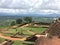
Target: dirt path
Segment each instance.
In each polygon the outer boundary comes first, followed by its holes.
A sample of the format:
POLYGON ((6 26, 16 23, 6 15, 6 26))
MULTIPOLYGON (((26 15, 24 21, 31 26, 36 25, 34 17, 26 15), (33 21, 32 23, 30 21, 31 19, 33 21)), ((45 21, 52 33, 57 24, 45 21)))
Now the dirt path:
MULTIPOLYGON (((25 25, 20 27, 23 28, 29 26, 29 24, 27 24, 25 25)), ((27 32, 31 33, 32 34, 36 34, 34 32, 27 30, 27 32)))
POLYGON ((35 34, 37 34, 31 31, 28 30, 26 31, 34 35, 35 34))
POLYGON ((0 37, 6 39, 15 41, 13 40, 26 40, 25 36, 24 38, 14 38, 6 36, 3 36, 0 32, 0 37))
MULTIPOLYGON (((26 40, 26 37, 22 38, 14 38, 6 36, 3 36, 1 32, 0 35, 0 37, 6 39, 15 41, 13 40, 23 40, 21 41, 26 40)), ((20 27, 22 28, 28 26, 28 24, 27 24, 23 26, 20 27)))
MULTIPOLYGON (((20 27, 23 28, 29 26, 29 24, 27 24, 25 25, 20 27)), ((34 32, 27 30, 27 32, 31 33, 32 34, 36 34, 34 32)))
MULTIPOLYGON (((6 39, 15 41, 13 40, 23 40, 21 41, 26 40, 26 37, 22 38, 14 38, 6 36, 3 36, 1 32, 0 35, 0 37, 6 39)), ((29 24, 24 25, 20 27, 23 28, 29 26, 29 24)), ((34 34, 36 34, 34 32, 27 30, 29 33, 34 34)))
MULTIPOLYGON (((12 40, 12 41, 19 40, 23 41, 26 40, 26 37, 22 38, 14 38, 6 36, 3 36, 0 32, 0 37, 5 39, 12 40)), ((27 30, 29 33, 34 34, 36 34, 34 32, 27 30)), ((46 35, 35 35, 38 37, 44 36, 46 35)))
POLYGON ((29 26, 29 24, 27 24, 22 26, 19 28, 23 28, 29 26))

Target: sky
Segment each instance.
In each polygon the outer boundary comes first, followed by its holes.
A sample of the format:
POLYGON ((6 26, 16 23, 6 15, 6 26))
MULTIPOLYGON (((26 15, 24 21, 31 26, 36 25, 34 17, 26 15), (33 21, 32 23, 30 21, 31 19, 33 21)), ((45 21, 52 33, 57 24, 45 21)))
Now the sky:
POLYGON ((44 14, 60 14, 60 0, 0 0, 0 12, 7 13, 11 13, 16 14, 20 13, 21 14, 31 13, 44 14))

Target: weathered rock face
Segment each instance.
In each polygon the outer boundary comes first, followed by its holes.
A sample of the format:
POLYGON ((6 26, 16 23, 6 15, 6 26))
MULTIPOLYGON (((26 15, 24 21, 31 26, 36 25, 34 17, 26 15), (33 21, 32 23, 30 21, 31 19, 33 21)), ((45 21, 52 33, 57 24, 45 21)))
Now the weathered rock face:
POLYGON ((60 36, 60 21, 56 21, 58 22, 53 23, 49 28, 47 32, 51 35, 54 36, 60 36))
POLYGON ((52 37, 52 38, 47 37, 45 38, 46 37, 41 37, 37 39, 35 45, 60 45, 60 38, 57 37, 60 37, 60 19, 58 20, 54 23, 48 28, 47 33, 49 33, 48 37, 50 34, 52 37))
POLYGON ((53 37, 52 39, 48 38, 40 37, 41 38, 37 39, 35 45, 60 45, 60 39, 57 37, 53 37))

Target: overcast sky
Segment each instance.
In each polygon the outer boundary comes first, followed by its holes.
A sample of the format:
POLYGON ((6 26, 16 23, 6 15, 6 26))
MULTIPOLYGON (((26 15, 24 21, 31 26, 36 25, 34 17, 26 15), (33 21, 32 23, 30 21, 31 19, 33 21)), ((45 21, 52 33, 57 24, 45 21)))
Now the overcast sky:
POLYGON ((55 14, 60 14, 60 0, 0 0, 0 12, 11 13, 15 13, 13 14, 18 13, 38 13, 41 14, 39 13, 44 14, 52 14, 57 13, 55 14))

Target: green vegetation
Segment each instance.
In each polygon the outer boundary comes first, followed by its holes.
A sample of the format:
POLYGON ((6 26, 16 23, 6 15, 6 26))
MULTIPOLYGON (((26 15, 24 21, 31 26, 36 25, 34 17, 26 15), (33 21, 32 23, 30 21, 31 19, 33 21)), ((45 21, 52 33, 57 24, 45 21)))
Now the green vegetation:
POLYGON ((11 45, 23 45, 21 41, 13 41, 15 42, 11 45))
MULTIPOLYGON (((34 42, 25 41, 21 41, 18 40, 14 41, 15 42, 11 45, 23 45, 34 44, 34 42)), ((4 38, 0 38, 0 43, 1 43, 6 40, 4 38)))
POLYGON ((24 21, 27 23, 31 23, 32 21, 32 17, 24 17, 24 21))
POLYGON ((17 19, 16 22, 16 24, 22 24, 22 19, 17 19))
POLYGON ((5 26, 0 26, 0 29, 5 28, 5 26))
POLYGON ((16 24, 15 21, 12 21, 11 24, 11 26, 14 26, 16 24))
POLYGON ((0 43, 4 41, 5 39, 4 38, 0 38, 0 43))
POLYGON ((3 33, 4 36, 11 36, 13 34, 7 34, 3 33))
MULTIPOLYGON (((21 34, 21 32, 26 35, 24 36, 26 37, 31 35, 33 35, 26 30, 29 30, 35 33, 41 33, 45 31, 47 29, 45 28, 39 28, 29 27, 25 27, 22 29, 23 28, 18 28, 18 30, 16 31, 15 29, 11 29, 7 31, 14 34, 17 32, 20 32, 21 34)), ((15 42, 11 45, 29 45, 30 43, 30 45, 34 43, 32 42, 27 42, 29 41, 25 42, 27 41, 21 41, 15 40, 17 41, 13 41, 15 42)), ((11 36, 11 34, 3 34, 6 36, 11 36)))
POLYGON ((25 41, 21 41, 15 40, 17 41, 13 41, 15 42, 11 45, 25 45, 34 44, 34 42, 25 41))
MULTIPOLYGON (((0 24, 0 30, 2 28, 3 29, 7 27, 8 27, 20 24, 28 23, 32 23, 32 26, 24 27, 23 28, 19 27, 14 29, 10 28, 10 29, 6 31, 9 33, 4 34, 6 33, 1 33, 5 36, 11 36, 17 33, 17 32, 25 34, 24 35, 24 37, 28 37, 34 34, 30 33, 32 32, 35 33, 39 33, 40 34, 46 30, 48 28, 37 27, 33 27, 35 22, 38 22, 38 23, 43 22, 45 23, 48 22, 46 23, 53 22, 49 19, 45 18, 42 19, 42 18, 37 19, 39 18, 35 19, 34 17, 34 19, 31 17, 23 17, 25 18, 21 18, 12 20, 5 20, 5 23, 0 24), (47 20, 48 20, 49 21, 47 21, 47 20), (39 22, 39 21, 40 21, 41 22, 39 22), (16 29, 17 29, 17 30, 16 31, 16 29), (29 32, 29 31, 30 31, 30 32, 29 32)), ((11 45, 29 45, 30 43, 30 45, 35 42, 31 42, 21 41, 15 40, 17 41, 13 41, 15 42, 11 45)), ((0 41, 4 41, 4 39, 2 38, 0 38, 0 41)), ((19 36, 21 35, 17 35, 17 37, 19 36)))
POLYGON ((45 28, 37 28, 31 27, 27 27, 23 29, 30 30, 35 33, 41 33, 45 31, 47 29, 45 28))
POLYGON ((39 28, 30 27, 26 27, 22 28, 17 28, 17 32, 16 29, 9 29, 8 32, 13 34, 2 34, 6 36, 12 36, 10 35, 14 34, 18 32, 22 33, 26 36, 28 36, 33 35, 29 32, 28 31, 28 30, 34 32, 35 33, 39 33, 39 34, 45 31, 47 29, 45 28, 39 28))

